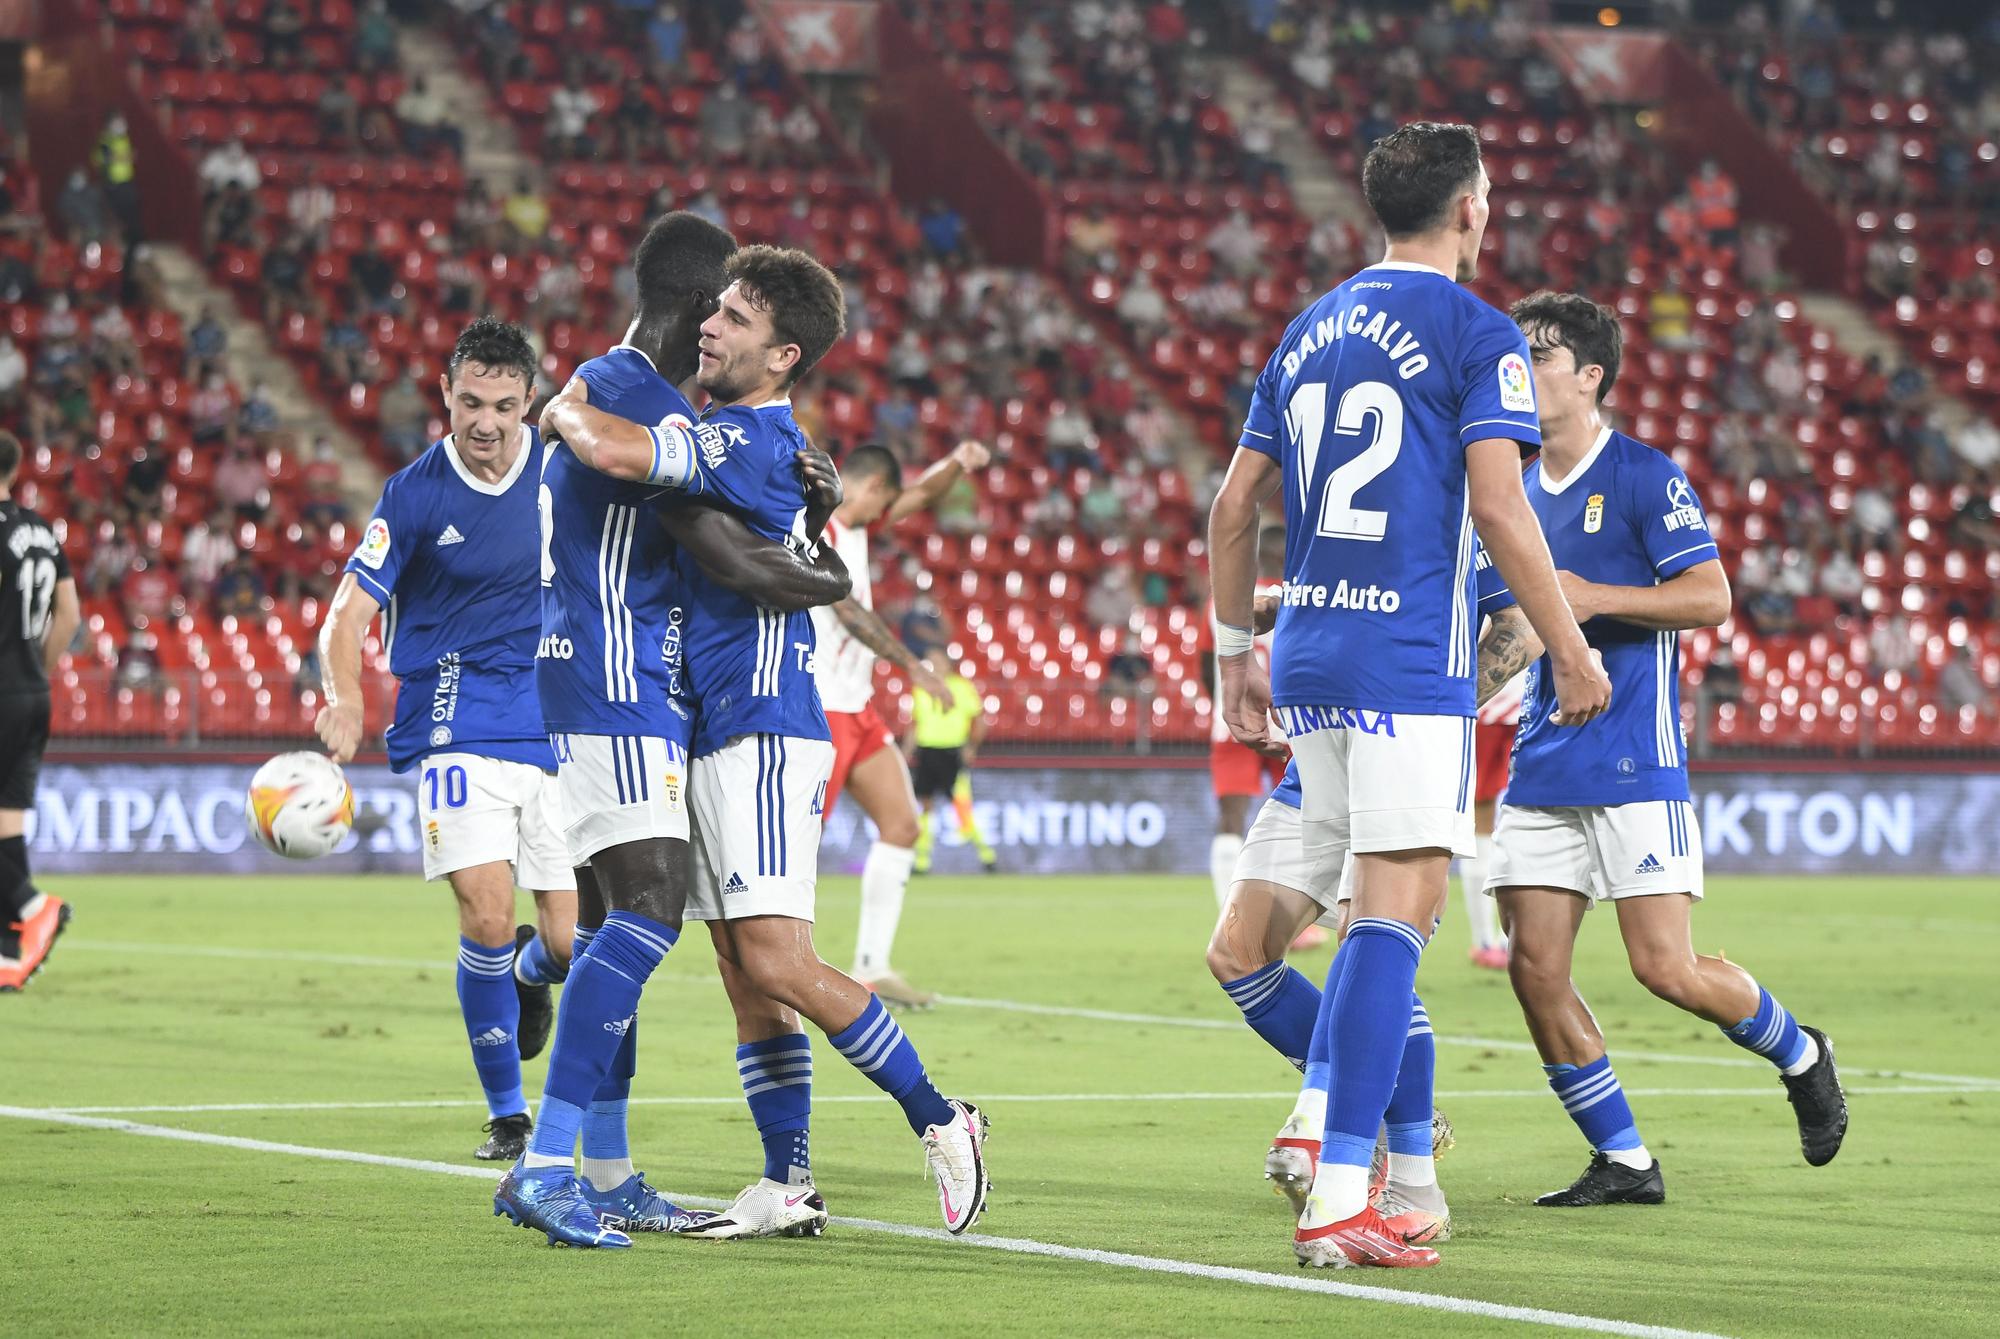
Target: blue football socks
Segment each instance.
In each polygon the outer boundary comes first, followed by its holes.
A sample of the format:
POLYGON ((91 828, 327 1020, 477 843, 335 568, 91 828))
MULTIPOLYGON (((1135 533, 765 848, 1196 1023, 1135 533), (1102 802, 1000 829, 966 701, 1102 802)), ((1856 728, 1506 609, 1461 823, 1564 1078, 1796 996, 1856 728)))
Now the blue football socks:
MULTIPOLYGON (((532 986, 552 986, 562 984, 567 975, 567 967, 558 963, 547 947, 541 935, 537 934, 520 951, 515 960, 514 969, 516 976, 522 983, 532 986)), ((580 953, 585 944, 579 941, 572 949, 580 953)))
POLYGON ((521 1114, 528 1109, 522 1086, 518 1040, 519 1002, 511 976, 514 953, 513 944, 489 948, 461 936, 456 973, 457 992, 475 1065, 491 1117, 521 1114))
POLYGON ((785 1184, 804 1184, 811 1181, 809 1134, 811 1103, 812 1063, 809 1038, 801 1032, 737 1046, 736 1055, 743 1091, 765 1151, 764 1177, 785 1184))
POLYGON ((1592 1148, 1623 1164, 1643 1169, 1651 1164, 1631 1110, 1607 1055, 1581 1067, 1564 1064, 1543 1066, 1550 1085, 1592 1148))
POLYGON ((1339 1061, 1332 1071, 1320 1163, 1365 1168, 1371 1163, 1377 1136, 1396 1083, 1412 1018, 1413 985, 1424 944, 1423 935, 1410 925, 1387 918, 1370 917, 1353 921, 1337 959, 1330 1022, 1330 1054, 1339 1061))
POLYGON ((1436 1048, 1432 1027, 1421 999, 1413 996, 1404 1048, 1393 1091, 1385 1111, 1391 1179, 1409 1185, 1411 1171, 1418 1176, 1417 1184, 1434 1183, 1434 1171, 1428 1168, 1433 1155, 1433 1122, 1436 1048), (1422 1165, 1411 1163, 1410 1159, 1422 1159, 1422 1165))
POLYGON ((574 960, 560 1006, 547 1080, 525 1164, 533 1168, 571 1161, 586 1113, 612 1067, 633 1023, 645 981, 675 943, 679 934, 665 925, 631 912, 612 911, 582 954, 574 960))
POLYGON ((1722 1029, 1727 1037, 1738 1045, 1768 1059, 1784 1073, 1795 1074, 1803 1068, 1801 1062, 1807 1060, 1809 1047, 1816 1055, 1817 1047, 1810 1037, 1801 1031, 1790 1013, 1760 986, 1757 1012, 1733 1027, 1722 1029))
POLYGON ((1322 992, 1296 970, 1280 959, 1236 980, 1222 984, 1224 990, 1241 1011, 1248 1025, 1295 1068, 1305 1069, 1322 992))
POLYGON ((867 1006, 854 1023, 828 1039, 858 1070, 899 1103, 913 1132, 920 1134, 929 1126, 950 1124, 956 1113, 929 1080, 915 1049, 879 999, 871 996, 867 1006))

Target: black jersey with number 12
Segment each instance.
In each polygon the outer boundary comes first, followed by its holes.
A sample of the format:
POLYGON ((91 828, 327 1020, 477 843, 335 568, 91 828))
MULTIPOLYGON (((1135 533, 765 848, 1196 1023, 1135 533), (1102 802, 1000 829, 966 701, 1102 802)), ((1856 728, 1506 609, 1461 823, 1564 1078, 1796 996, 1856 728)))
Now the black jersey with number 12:
POLYGON ((47 693, 49 684, 43 667, 42 639, 50 623, 58 583, 71 575, 70 566, 53 528, 42 517, 10 500, 0 501, 0 695, 15 696, 47 693))

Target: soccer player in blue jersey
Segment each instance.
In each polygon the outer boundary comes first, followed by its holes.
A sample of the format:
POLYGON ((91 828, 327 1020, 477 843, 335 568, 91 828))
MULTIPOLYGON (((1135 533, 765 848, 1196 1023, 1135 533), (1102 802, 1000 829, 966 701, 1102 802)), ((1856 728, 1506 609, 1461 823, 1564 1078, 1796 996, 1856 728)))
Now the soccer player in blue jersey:
MULTIPOLYGON (((1258 813, 1236 862, 1227 900, 1208 947, 1208 966, 1252 1029, 1305 1076, 1297 1103, 1267 1152, 1264 1176, 1302 1212, 1315 1173, 1324 1125, 1330 1059, 1317 1024, 1323 991, 1283 960, 1299 930, 1318 921, 1342 934, 1353 887, 1345 868, 1338 889, 1314 886, 1302 839, 1299 772, 1295 760, 1258 813)), ((1435 1176, 1434 1143, 1450 1143, 1450 1124, 1433 1110, 1435 1051, 1424 1003, 1413 995, 1410 1030, 1385 1120, 1388 1141, 1380 1185, 1371 1197, 1392 1233, 1416 1244, 1448 1239, 1449 1213, 1435 1176)), ((1482 705, 1541 651, 1522 613, 1482 549, 1476 552, 1478 611, 1486 623, 1477 647, 1477 701, 1482 705)), ((1255 629, 1260 635, 1271 628, 1276 612, 1276 597, 1258 597, 1255 629)))
POLYGON ((1735 1043, 1768 1059, 1784 1078, 1808 1164, 1820 1166, 1836 1156, 1848 1115, 1826 1034, 1801 1025, 1741 967, 1718 956, 1696 954, 1691 939, 1691 906, 1703 896, 1703 863, 1680 725, 1678 632, 1722 623, 1732 608, 1729 584, 1702 508, 1684 472, 1667 455, 1604 424, 1599 408, 1618 375, 1622 340, 1615 313, 1578 294, 1538 293, 1515 304, 1512 314, 1529 338, 1543 434, 1543 452, 1526 473, 1525 490, 1554 556, 1566 596, 1615 685, 1610 710, 1585 731, 1559 730, 1546 661, 1531 669, 1511 779, 1496 827, 1497 858, 1488 878, 1514 945, 1509 973, 1552 1087, 1594 1150, 1576 1183, 1535 1201, 1552 1207, 1663 1201, 1661 1166, 1645 1147, 1607 1056, 1604 1038, 1570 979, 1572 947, 1585 914, 1596 902, 1611 900, 1635 978, 1660 998, 1715 1024, 1735 1043))
MULTIPOLYGON (((694 826, 695 874, 686 917, 707 921, 738 1023, 739 1072, 766 1151, 765 1173, 719 1217, 682 1231, 709 1238, 817 1233, 827 1212, 813 1185, 807 1147, 811 1062, 800 1014, 825 1031, 838 1051, 899 1103, 937 1179, 944 1223, 953 1234, 967 1230, 985 1207, 984 1116, 969 1103, 940 1095, 911 1044, 874 994, 817 957, 812 938, 817 851, 833 748, 813 677, 815 633, 809 616, 761 607, 683 561, 690 619, 682 653, 697 711, 689 791, 694 826)), ((729 285, 702 331, 697 381, 713 401, 697 426, 633 429, 565 390, 543 419, 592 467, 627 478, 660 473, 663 462, 689 462, 688 494, 727 504, 765 538, 811 543, 794 456, 806 442, 791 414, 789 390, 841 336, 843 306, 837 279, 803 252, 754 245, 728 261, 729 285)))
POLYGON ((369 624, 383 614, 383 640, 400 687, 386 745, 395 772, 416 771, 426 879, 450 881, 459 910, 458 993, 472 1055, 489 1108, 488 1138, 474 1156, 502 1161, 519 1157, 531 1126, 519 1066, 545 1045, 552 1017, 548 988, 566 973, 575 916, 574 881, 563 836, 552 754, 536 698, 533 666, 541 626, 534 582, 536 495, 543 454, 539 433, 521 420, 533 395, 536 359, 524 331, 502 321, 482 317, 462 332, 440 381, 452 431, 390 479, 332 600, 320 641, 324 702, 315 723, 334 760, 349 761, 363 737, 362 647, 369 624), (516 882, 534 892, 540 932, 513 924, 516 882))
POLYGON ((1258 380, 1247 422, 1211 518, 1210 547, 1226 720, 1237 739, 1269 750, 1272 706, 1299 763, 1305 836, 1316 890, 1334 882, 1351 851, 1356 892, 1346 941, 1335 959, 1320 1022, 1339 1061, 1331 1077, 1320 1164, 1293 1242, 1300 1261, 1319 1266, 1436 1264, 1437 1252, 1396 1239, 1368 1201, 1368 1170, 1405 1045, 1418 959, 1443 903, 1451 855, 1473 853, 1471 805, 1474 648, 1473 526, 1552 657, 1564 720, 1580 725, 1604 709, 1610 688, 1568 610, 1520 483, 1521 448, 1540 445, 1525 340, 1506 318, 1458 286, 1473 275, 1488 215, 1488 182, 1472 127, 1415 123, 1379 140, 1364 162, 1363 189, 1389 240, 1387 256, 1320 298, 1291 324, 1258 380), (1271 669, 1267 675, 1249 654, 1258 506, 1282 487, 1289 539, 1271 669))
MULTIPOLYGON (((636 1010, 641 989, 680 933, 688 889, 688 751, 692 720, 680 653, 689 627, 676 560, 684 552, 722 582, 771 606, 795 609, 839 600, 851 589, 834 556, 816 566, 782 543, 753 534, 741 519, 716 507, 682 503, 692 470, 664 467, 648 482, 617 480, 583 465, 560 439, 549 440, 540 486, 542 634, 535 666, 541 716, 554 746, 568 843, 579 889, 578 952, 565 993, 538 1123, 522 1160, 496 1190, 496 1211, 576 1245, 626 1245, 630 1230, 663 1231, 695 1220, 656 1192, 631 1163, 625 1119, 637 1048, 636 1010), (572 1162, 580 1138, 583 1157, 580 1180, 572 1162)), ((684 211, 656 221, 634 255, 638 311, 623 343, 577 370, 581 388, 599 408, 636 424, 692 426, 695 411, 676 385, 693 373, 701 322, 712 312, 735 241, 725 230, 684 211)), ((825 512, 838 503, 837 475, 823 462, 834 491, 817 499, 825 512)))

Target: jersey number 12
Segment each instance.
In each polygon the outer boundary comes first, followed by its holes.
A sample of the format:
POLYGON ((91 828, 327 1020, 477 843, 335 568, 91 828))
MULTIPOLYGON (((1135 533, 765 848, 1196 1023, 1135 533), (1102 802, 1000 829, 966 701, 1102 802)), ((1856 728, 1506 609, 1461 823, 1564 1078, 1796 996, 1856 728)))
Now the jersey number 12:
MULTIPOLYGON (((1373 428, 1373 435, 1358 453, 1334 469, 1327 478, 1317 530, 1320 537, 1379 542, 1385 537, 1388 512, 1354 507, 1357 492, 1389 469, 1401 452, 1405 413, 1401 399, 1387 383, 1368 381, 1350 386, 1340 398, 1334 414, 1333 431, 1337 436, 1360 437, 1373 428)), ((1297 387, 1286 407, 1288 425, 1301 450, 1300 486, 1302 503, 1309 505, 1312 482, 1325 430, 1328 384, 1307 382, 1297 387)))
POLYGON ((18 581, 21 587, 23 637, 30 641, 39 641, 46 632, 51 616, 56 574, 55 561, 46 557, 27 557, 21 564, 18 581))

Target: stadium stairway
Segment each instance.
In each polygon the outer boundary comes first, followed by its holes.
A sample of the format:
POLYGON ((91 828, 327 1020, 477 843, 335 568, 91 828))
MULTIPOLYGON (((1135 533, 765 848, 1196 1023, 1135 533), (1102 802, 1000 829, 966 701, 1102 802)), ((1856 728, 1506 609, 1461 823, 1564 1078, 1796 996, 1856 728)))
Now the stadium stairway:
MULTIPOLYGON (((1908 344, 1880 326, 1857 301, 1834 292, 1803 294, 1798 301, 1805 318, 1831 335, 1840 348, 1859 360, 1878 355, 1884 367, 1896 367, 1908 350, 1908 344)), ((1938 410, 1944 428, 1954 436, 1968 427, 1979 414, 1969 403, 1933 382, 1928 392, 1927 401, 1938 410)))
POLYGON ((228 334, 227 375, 234 384, 245 389, 260 381, 268 388, 279 415, 280 429, 295 436, 295 452, 303 461, 315 437, 328 437, 340 459, 343 496, 356 515, 368 515, 378 497, 383 476, 360 442, 339 419, 326 413, 324 404, 300 378, 295 364, 272 346, 269 329, 248 314, 216 280, 213 274, 179 245, 155 243, 152 256, 162 279, 165 301, 187 328, 194 326, 204 306, 213 312, 228 334))
POLYGON ((508 190, 521 173, 539 174, 540 166, 523 151, 510 118, 496 103, 488 86, 481 80, 465 77, 460 50, 446 37, 431 27, 407 21, 398 24, 397 48, 401 69, 412 73, 435 72, 433 88, 447 110, 447 121, 458 128, 464 138, 463 166, 468 177, 479 177, 494 191, 508 190))
POLYGON ((1261 119, 1274 131, 1275 158, 1283 169, 1298 212, 1310 221, 1330 216, 1359 229, 1363 235, 1372 235, 1376 225, 1362 197, 1333 171, 1331 161, 1314 143, 1314 134, 1288 99, 1274 97, 1269 75, 1243 56, 1221 55, 1212 61, 1218 98, 1234 124, 1241 127, 1261 119))

